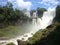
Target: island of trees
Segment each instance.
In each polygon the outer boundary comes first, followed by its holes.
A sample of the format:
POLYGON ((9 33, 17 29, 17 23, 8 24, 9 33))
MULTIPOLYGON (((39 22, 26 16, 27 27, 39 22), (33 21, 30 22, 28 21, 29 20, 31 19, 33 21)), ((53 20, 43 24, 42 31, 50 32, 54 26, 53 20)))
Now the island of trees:
MULTIPOLYGON (((32 20, 27 16, 25 16, 27 15, 23 13, 24 9, 22 10, 15 8, 14 10, 12 3, 8 2, 7 3, 5 6, 0 6, 0 28, 9 26, 10 25, 17 25, 19 23, 24 23, 29 20, 32 20)), ((44 8, 37 8, 38 15, 40 18, 45 10, 46 12, 46 9, 44 8)), ((35 10, 31 10, 30 13, 32 15, 34 11, 37 11, 35 10)))

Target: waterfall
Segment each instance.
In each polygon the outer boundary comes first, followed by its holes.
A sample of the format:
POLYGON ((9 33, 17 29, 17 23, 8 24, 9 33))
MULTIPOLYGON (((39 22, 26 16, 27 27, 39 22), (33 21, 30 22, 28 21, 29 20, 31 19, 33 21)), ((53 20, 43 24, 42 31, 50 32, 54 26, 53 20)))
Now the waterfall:
POLYGON ((32 23, 36 25, 36 28, 39 26, 40 29, 44 29, 48 26, 51 25, 55 16, 55 9, 53 10, 49 10, 44 12, 42 17, 40 18, 38 17, 36 12, 33 13, 33 16, 32 23))
POLYGON ((32 23, 35 24, 37 23, 37 12, 34 12, 32 18, 32 23))
POLYGON ((32 21, 32 25, 31 23, 28 27, 27 25, 27 30, 31 30, 29 32, 21 36, 19 36, 13 39, 8 40, 4 40, 0 41, 0 43, 5 43, 1 45, 5 45, 6 42, 6 44, 12 42, 16 45, 18 45, 17 42, 18 39, 24 41, 28 40, 28 38, 34 36, 30 34, 34 33, 32 34, 34 34, 41 29, 45 29, 47 26, 51 25, 55 16, 55 9, 53 10, 49 10, 43 13, 43 15, 40 19, 37 15, 37 12, 34 12, 33 14, 32 21), (24 38, 24 40, 21 39, 24 38), (25 38, 25 36, 26 36, 26 37, 25 38))
POLYGON ((49 11, 44 12, 42 17, 41 24, 41 28, 43 29, 52 24, 53 20, 55 16, 55 10, 49 10, 51 11, 47 10, 49 11))

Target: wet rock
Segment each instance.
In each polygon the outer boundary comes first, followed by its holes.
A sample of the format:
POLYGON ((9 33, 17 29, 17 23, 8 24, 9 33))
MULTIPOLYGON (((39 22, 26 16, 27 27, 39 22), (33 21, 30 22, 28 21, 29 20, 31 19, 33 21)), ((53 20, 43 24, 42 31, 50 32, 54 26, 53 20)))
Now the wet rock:
POLYGON ((18 39, 17 41, 18 45, 22 45, 22 41, 18 39))
POLYGON ((26 45, 27 43, 28 42, 24 41, 18 39, 17 41, 18 45, 26 45))

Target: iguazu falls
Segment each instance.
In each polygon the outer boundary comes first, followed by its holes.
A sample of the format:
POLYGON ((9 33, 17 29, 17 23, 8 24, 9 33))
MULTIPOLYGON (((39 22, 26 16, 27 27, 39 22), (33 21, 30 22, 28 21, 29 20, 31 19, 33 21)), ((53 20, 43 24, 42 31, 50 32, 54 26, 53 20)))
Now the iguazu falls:
POLYGON ((33 0, 34 1, 30 0, 32 1, 26 0, 1 0, 0 3, 0 45, 60 45, 59 41, 60 42, 59 36, 60 38, 59 34, 60 36, 60 2, 59 4, 60 1, 58 0, 35 0, 37 1, 33 0))

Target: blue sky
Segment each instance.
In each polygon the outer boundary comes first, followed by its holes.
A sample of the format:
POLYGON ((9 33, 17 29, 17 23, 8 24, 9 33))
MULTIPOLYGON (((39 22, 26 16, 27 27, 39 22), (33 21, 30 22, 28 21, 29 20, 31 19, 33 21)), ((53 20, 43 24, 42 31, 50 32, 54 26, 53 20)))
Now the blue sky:
POLYGON ((5 5, 7 1, 11 2, 13 4, 13 8, 25 9, 25 8, 29 10, 32 9, 36 9, 38 7, 42 7, 47 9, 51 8, 51 9, 55 8, 59 3, 60 5, 59 1, 60 3, 60 0, 0 0, 0 6, 3 5, 5 5))
POLYGON ((39 2, 42 0, 23 0, 26 1, 31 1, 33 5, 31 8, 33 9, 37 9, 35 8, 39 7, 48 8, 43 5, 38 3, 39 2))

